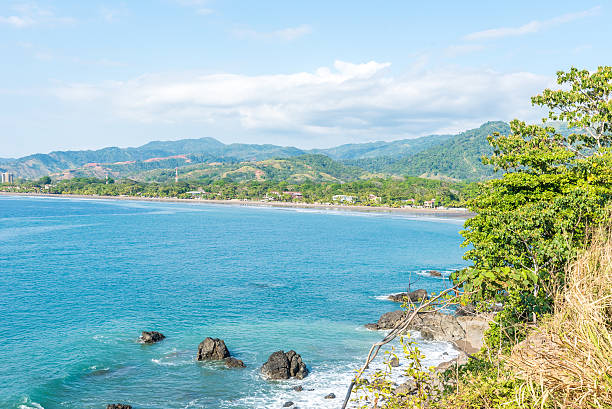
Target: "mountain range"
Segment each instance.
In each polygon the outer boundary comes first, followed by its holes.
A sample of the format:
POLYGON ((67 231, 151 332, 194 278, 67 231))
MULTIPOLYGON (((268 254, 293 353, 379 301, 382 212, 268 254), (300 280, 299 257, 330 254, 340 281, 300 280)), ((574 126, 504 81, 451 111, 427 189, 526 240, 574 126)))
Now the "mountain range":
POLYGON ((479 158, 493 152, 486 138, 494 132, 509 133, 508 123, 498 122, 488 122, 477 128, 453 135, 434 135, 388 142, 383 141, 340 145, 332 148, 306 150, 268 144, 225 144, 213 138, 187 139, 175 141, 157 141, 133 148, 112 147, 96 150, 72 151, 57 151, 46 154, 36 154, 16 159, 0 159, 0 170, 14 173, 17 178, 34 179, 47 175, 60 179, 81 176, 128 178, 139 180, 165 182, 174 179, 174 169, 178 167, 181 179, 194 179, 203 178, 240 180, 335 181, 340 182, 377 176, 417 176, 440 179, 457 180, 482 180, 492 176, 492 170, 482 164, 479 158))

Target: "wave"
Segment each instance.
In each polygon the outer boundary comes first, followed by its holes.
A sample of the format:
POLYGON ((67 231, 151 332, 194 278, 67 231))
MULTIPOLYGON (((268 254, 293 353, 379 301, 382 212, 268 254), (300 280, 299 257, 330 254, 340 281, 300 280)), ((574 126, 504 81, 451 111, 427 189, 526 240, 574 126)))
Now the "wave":
POLYGON ((28 396, 24 396, 23 398, 17 407, 19 409, 45 409, 42 405, 36 402, 33 402, 28 396))
MULTIPOLYGON (((292 401, 298 407, 304 409, 311 408, 336 409, 344 399, 348 387, 357 369, 363 364, 364 356, 356 356, 349 361, 323 363, 311 369, 311 373, 304 380, 291 380, 273 383, 252 381, 254 387, 249 395, 235 400, 222 402, 221 408, 241 408, 246 407, 260 409, 265 409, 273 407, 282 407, 285 402, 292 401), (324 398, 331 393, 335 394, 336 399, 328 399, 324 398), (293 390, 295 386, 300 386, 304 389, 300 391, 293 390)), ((422 362, 423 368, 434 366, 457 357, 459 353, 450 343, 430 341, 425 341, 416 334, 411 338, 417 343, 421 351, 426 357, 422 362)), ((398 385, 408 380, 404 374, 404 369, 408 367, 408 360, 398 352, 400 366, 392 369, 390 377, 393 382, 398 385)), ((384 353, 382 351, 366 372, 366 376, 373 374, 376 370, 383 370, 387 368, 383 360, 384 353)), ((398 341, 392 344, 396 352, 402 349, 398 341)), ((349 408, 358 408, 357 402, 350 402, 349 408)), ((258 371, 253 374, 253 378, 260 378, 258 371)), ((391 346, 385 350, 391 352, 391 346)))

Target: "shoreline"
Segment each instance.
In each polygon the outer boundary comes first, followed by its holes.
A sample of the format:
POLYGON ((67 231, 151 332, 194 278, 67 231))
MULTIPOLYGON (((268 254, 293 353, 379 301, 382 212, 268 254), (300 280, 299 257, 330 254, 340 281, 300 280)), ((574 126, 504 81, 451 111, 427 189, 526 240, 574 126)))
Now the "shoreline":
POLYGON ((297 208, 321 210, 346 211, 353 211, 370 213, 393 214, 400 214, 416 216, 447 217, 461 219, 467 219, 475 215, 475 214, 466 210, 449 208, 445 209, 411 208, 397 208, 386 206, 335 205, 331 204, 282 202, 269 202, 250 200, 231 199, 227 200, 201 199, 162 198, 133 196, 111 196, 89 195, 64 194, 25 193, 17 192, 0 192, 0 196, 14 196, 37 197, 90 199, 136 201, 179 203, 204 204, 214 204, 253 207, 288 208, 297 208))

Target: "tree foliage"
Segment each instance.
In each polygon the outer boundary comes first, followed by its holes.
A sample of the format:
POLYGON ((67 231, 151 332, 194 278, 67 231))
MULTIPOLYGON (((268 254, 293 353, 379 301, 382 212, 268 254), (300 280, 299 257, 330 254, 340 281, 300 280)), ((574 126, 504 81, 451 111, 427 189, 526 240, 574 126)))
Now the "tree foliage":
POLYGON ((611 111, 612 67, 601 67, 593 73, 572 69, 568 72, 558 72, 558 83, 566 88, 558 90, 547 90, 532 99, 533 104, 549 108, 548 119, 566 121, 571 133, 560 133, 552 126, 530 125, 518 120, 512 121, 510 135, 493 134, 488 138, 495 152, 482 161, 504 172, 501 178, 483 183, 477 196, 468 206, 478 215, 466 222, 463 234, 467 250, 465 258, 473 262, 473 266, 458 273, 455 279, 466 280, 466 290, 473 291, 476 298, 488 299, 516 292, 530 309, 532 317, 546 310, 554 294, 564 282, 564 270, 567 263, 583 245, 589 226, 601 221, 607 204, 612 196, 611 111))

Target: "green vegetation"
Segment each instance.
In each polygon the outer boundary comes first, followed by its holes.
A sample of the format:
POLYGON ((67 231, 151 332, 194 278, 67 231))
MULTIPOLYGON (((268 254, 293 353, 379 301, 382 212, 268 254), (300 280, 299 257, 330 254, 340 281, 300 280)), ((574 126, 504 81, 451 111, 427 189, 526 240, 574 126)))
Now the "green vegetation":
POLYGON ((120 180, 78 177, 60 181, 46 187, 42 181, 22 183, 13 187, 5 187, 4 191, 37 192, 53 194, 72 194, 110 196, 171 197, 187 199, 195 198, 224 200, 233 199, 256 200, 270 200, 282 202, 321 203, 334 203, 333 195, 351 195, 354 199, 353 204, 373 206, 383 205, 397 207, 414 204, 418 205, 427 200, 436 200, 436 205, 461 206, 475 191, 474 186, 468 184, 409 177, 405 179, 370 179, 344 183, 332 182, 324 182, 316 183, 310 180, 299 183, 265 181, 256 181, 236 182, 225 179, 205 179, 187 182, 171 183, 138 182, 127 179, 120 180), (298 197, 284 192, 300 192, 298 197), (415 201, 405 202, 411 198, 415 201))
POLYGON ((464 289, 472 301, 498 300, 504 303, 504 311, 497 315, 487 335, 486 355, 491 368, 471 371, 462 377, 459 392, 449 396, 443 405, 465 408, 531 407, 572 408, 612 408, 611 382, 612 352, 610 334, 612 327, 612 311, 609 300, 612 293, 612 277, 608 268, 611 246, 608 234, 604 240, 596 239, 594 246, 583 252, 591 231, 598 226, 607 233, 612 222, 608 210, 612 196, 612 103, 612 67, 601 67, 595 72, 573 70, 558 73, 558 83, 565 87, 561 90, 547 90, 532 99, 533 104, 549 108, 548 119, 566 121, 569 132, 559 132, 559 127, 528 125, 518 120, 512 121, 510 135, 493 134, 489 139, 495 151, 485 162, 505 172, 502 177, 482 184, 480 192, 468 205, 477 215, 466 222, 465 245, 471 247, 465 255, 474 265, 456 274, 455 281, 465 281, 464 289))
POLYGON ((506 135, 510 130, 507 124, 503 122, 488 122, 480 127, 462 133, 441 143, 429 147, 413 155, 402 157, 393 157, 389 156, 349 161, 345 163, 363 168, 371 172, 390 174, 398 174, 452 180, 466 180, 475 181, 489 179, 494 175, 494 170, 482 163, 481 158, 494 152, 487 140, 488 135, 495 133, 506 135))
POLYGON ((152 142, 137 148, 106 148, 94 151, 63 151, 32 155, 23 158, 0 160, 0 171, 10 171, 18 177, 33 180, 49 174, 55 179, 75 177, 101 177, 127 178, 143 181, 167 182, 173 179, 171 173, 176 167, 187 179, 210 178, 223 178, 239 181, 264 179, 269 180, 299 182, 309 179, 315 181, 347 181, 376 176, 417 176, 448 180, 483 180, 491 177, 493 172, 481 163, 480 156, 490 153, 491 148, 486 141, 486 136, 495 130, 504 131, 509 127, 501 122, 493 122, 457 135, 435 135, 389 142, 378 142, 343 145, 327 149, 300 150, 296 148, 271 145, 233 144, 226 145, 212 138, 190 139, 176 141, 152 142))
POLYGON ((453 281, 464 290, 460 301, 474 303, 483 311, 493 302, 502 302, 503 310, 495 315, 485 336, 485 347, 461 366, 453 366, 442 375, 445 390, 442 396, 429 395, 426 403, 411 398, 397 403, 397 397, 387 385, 385 374, 375 376, 374 382, 366 383, 370 398, 368 407, 491 409, 509 408, 572 409, 612 409, 612 195, 612 67, 600 67, 594 72, 572 69, 568 72, 558 72, 558 82, 562 90, 547 90, 532 99, 533 104, 549 108, 549 114, 542 125, 529 125, 517 120, 510 122, 510 133, 494 132, 488 139, 493 149, 483 163, 503 172, 499 178, 481 183, 467 206, 477 214, 466 222, 464 231, 466 255, 472 266, 453 274, 453 281), (547 119, 565 123, 546 126, 547 119))

